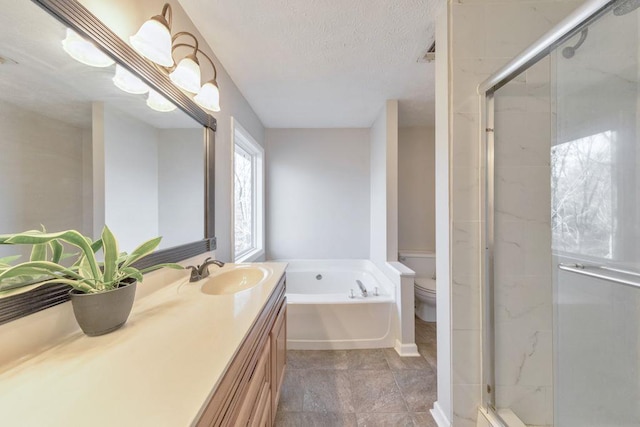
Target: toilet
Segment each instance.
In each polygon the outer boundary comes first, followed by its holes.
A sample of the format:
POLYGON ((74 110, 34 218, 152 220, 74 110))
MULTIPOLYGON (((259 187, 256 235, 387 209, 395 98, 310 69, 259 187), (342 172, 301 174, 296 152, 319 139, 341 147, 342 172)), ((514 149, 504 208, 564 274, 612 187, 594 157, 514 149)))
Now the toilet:
POLYGON ((406 266, 415 272, 414 284, 415 296, 415 314, 422 320, 428 322, 436 322, 436 271, 435 267, 436 257, 435 253, 431 252, 405 251, 399 252, 399 261, 406 266))

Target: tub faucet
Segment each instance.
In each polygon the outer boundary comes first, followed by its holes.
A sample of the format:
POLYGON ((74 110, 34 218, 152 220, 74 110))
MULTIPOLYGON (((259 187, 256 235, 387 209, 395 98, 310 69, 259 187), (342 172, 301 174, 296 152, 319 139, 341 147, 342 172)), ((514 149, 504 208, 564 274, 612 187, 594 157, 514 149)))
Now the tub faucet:
POLYGON ((361 293, 363 297, 367 297, 368 295, 368 294, 367 290, 363 284, 360 280, 356 280, 356 282, 358 285, 360 289, 361 293))
POLYGON ((192 270, 191 271, 189 282, 196 282, 209 276, 209 272, 208 267, 209 265, 214 264, 221 268, 225 265, 225 263, 217 260, 213 260, 209 256, 203 263, 197 267, 191 266, 186 267, 192 270))

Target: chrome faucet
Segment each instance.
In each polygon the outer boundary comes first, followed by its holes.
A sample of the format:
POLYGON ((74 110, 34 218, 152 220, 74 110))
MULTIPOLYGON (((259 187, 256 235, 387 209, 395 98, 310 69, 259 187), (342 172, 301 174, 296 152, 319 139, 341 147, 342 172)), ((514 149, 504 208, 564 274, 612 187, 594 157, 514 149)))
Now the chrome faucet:
POLYGON ((358 285, 360 289, 361 293, 363 297, 367 297, 368 295, 368 294, 367 290, 363 284, 360 280, 356 280, 356 282, 358 285))
POLYGON ((196 267, 192 266, 188 266, 185 268, 191 269, 190 277, 189 282, 196 282, 209 276, 209 272, 208 267, 209 265, 214 264, 221 268, 226 264, 223 261, 213 260, 209 256, 202 264, 196 267))

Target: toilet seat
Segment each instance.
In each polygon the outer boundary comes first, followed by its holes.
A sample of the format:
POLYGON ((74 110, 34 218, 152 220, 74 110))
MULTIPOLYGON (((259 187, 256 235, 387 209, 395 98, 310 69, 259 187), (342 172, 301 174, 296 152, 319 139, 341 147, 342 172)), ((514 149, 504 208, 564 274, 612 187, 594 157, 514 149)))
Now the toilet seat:
POLYGON ((426 293, 435 294, 436 292, 436 280, 431 278, 419 277, 414 278, 415 289, 426 293))

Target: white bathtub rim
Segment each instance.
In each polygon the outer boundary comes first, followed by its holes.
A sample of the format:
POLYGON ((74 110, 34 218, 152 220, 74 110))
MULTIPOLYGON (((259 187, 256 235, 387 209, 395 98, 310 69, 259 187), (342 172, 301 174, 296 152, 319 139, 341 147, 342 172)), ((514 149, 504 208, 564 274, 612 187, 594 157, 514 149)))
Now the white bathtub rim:
POLYGON ((302 305, 309 304, 313 305, 324 304, 386 304, 395 302, 395 297, 391 295, 385 295, 365 297, 358 296, 351 298, 344 294, 299 294, 287 293, 287 304, 298 304, 302 305))
POLYGON ((363 270, 370 273, 379 283, 390 291, 395 290, 395 286, 393 282, 373 261, 366 259, 280 259, 271 261, 276 262, 288 262, 287 271, 302 271, 315 270, 322 268, 328 271, 345 271, 345 269, 352 270, 363 270))

